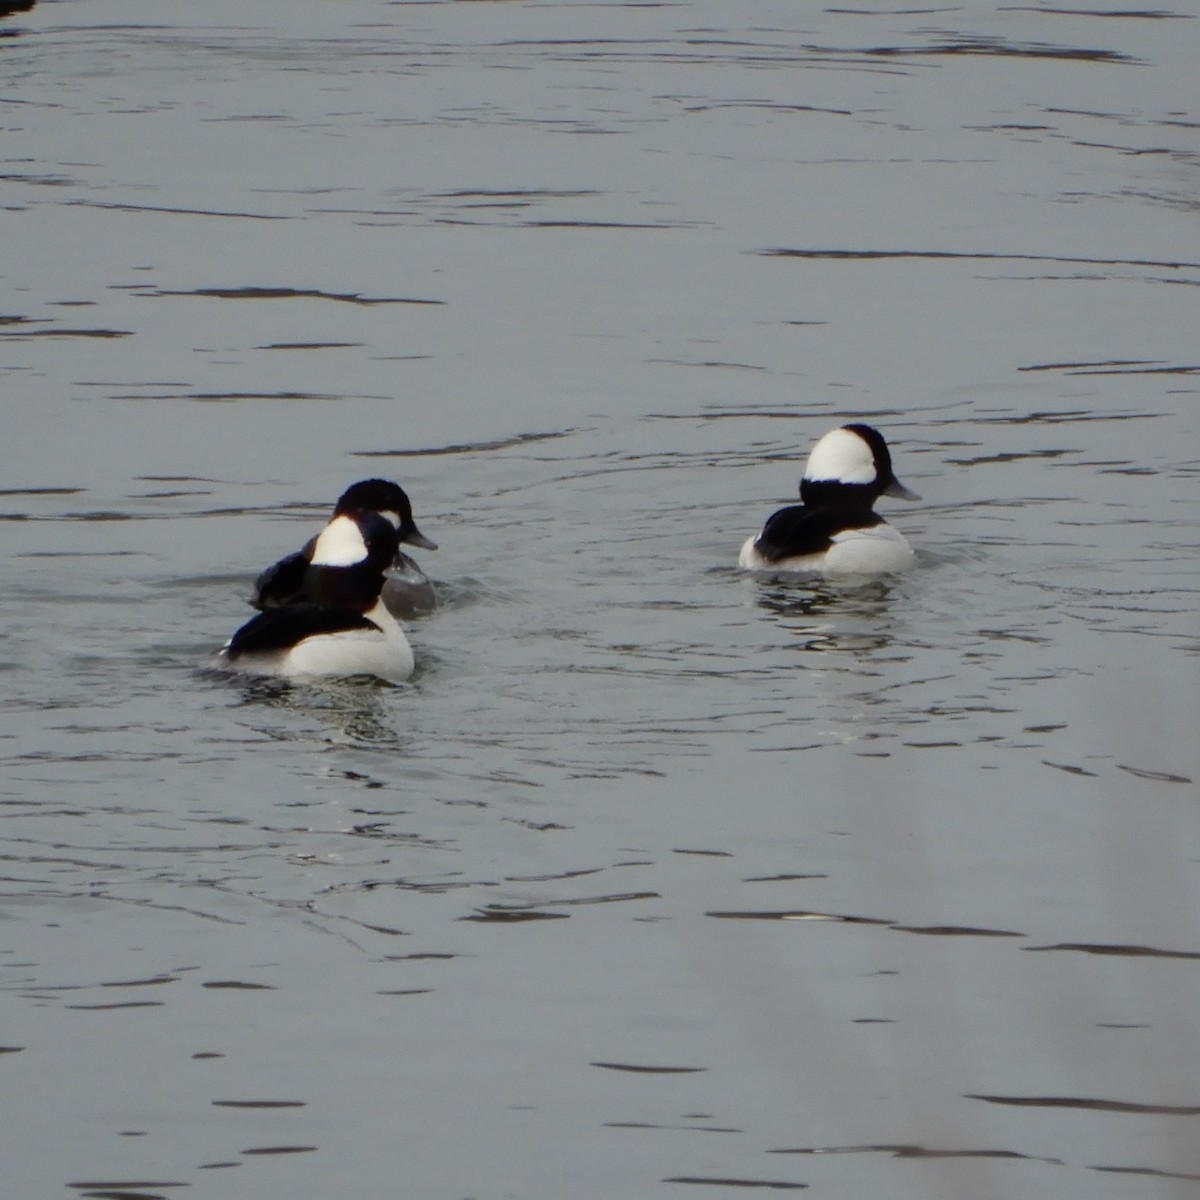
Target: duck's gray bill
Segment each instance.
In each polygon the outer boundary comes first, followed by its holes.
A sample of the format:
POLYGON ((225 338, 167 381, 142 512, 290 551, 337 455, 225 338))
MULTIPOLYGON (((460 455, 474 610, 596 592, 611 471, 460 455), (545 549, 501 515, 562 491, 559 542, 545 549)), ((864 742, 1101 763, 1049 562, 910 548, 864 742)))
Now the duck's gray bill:
POLYGON ((905 486, 897 479, 894 476, 891 481, 883 491, 883 494, 911 501, 917 501, 921 500, 921 496, 905 486))
POLYGON ((414 528, 402 539, 404 543, 428 550, 438 550, 437 544, 414 528))

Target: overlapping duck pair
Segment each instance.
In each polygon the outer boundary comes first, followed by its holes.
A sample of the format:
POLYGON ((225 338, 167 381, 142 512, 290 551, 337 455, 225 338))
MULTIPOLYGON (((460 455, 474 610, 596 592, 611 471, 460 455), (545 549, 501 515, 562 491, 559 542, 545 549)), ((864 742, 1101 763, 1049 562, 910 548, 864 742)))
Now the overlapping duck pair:
POLYGON ((433 585, 411 558, 399 548, 404 544, 434 550, 438 547, 417 528, 408 495, 394 482, 374 478, 356 483, 342 494, 326 527, 298 551, 280 560, 257 578, 252 604, 262 611, 239 629, 218 654, 223 665, 249 673, 287 677, 373 675, 393 682, 408 679, 414 668, 413 651, 397 618, 430 611, 437 604, 433 585))
MULTIPOLYGON (((407 679, 414 669, 413 651, 397 618, 431 610, 436 602, 432 584, 400 545, 437 549, 416 527, 408 497, 396 483, 374 479, 356 483, 341 496, 326 527, 299 551, 279 561, 258 578, 253 604, 263 611, 236 632, 219 654, 223 665, 246 672, 287 677, 371 675, 394 681, 407 679)), ((741 548, 737 565, 762 577, 864 577, 902 571, 915 564, 915 555, 905 538, 872 510, 879 495, 920 499, 896 479, 885 439, 869 424, 850 424, 832 430, 819 440, 808 458, 800 486, 801 504, 778 510, 741 548)))

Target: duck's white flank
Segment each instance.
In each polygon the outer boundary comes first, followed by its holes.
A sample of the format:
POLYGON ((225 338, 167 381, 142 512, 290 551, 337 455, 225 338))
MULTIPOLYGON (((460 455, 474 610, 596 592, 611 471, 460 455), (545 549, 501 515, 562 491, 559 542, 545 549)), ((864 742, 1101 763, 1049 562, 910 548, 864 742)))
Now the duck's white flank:
POLYGON ((245 653, 230 661, 225 655, 226 646, 220 655, 223 665, 234 670, 255 675, 270 675, 290 679, 371 675, 393 682, 406 681, 414 671, 414 656, 404 630, 380 601, 366 615, 379 629, 356 629, 309 635, 290 647, 245 653))
POLYGON ((833 536, 829 549, 810 554, 793 556, 774 561, 766 560, 756 546, 759 534, 752 534, 743 542, 737 563, 742 569, 773 574, 820 575, 825 577, 868 576, 908 570, 916 564, 916 555, 903 535, 885 522, 868 528, 847 530, 833 536))
POLYGON ((372 675, 391 681, 406 681, 414 670, 414 655, 404 631, 382 603, 377 603, 366 615, 381 631, 361 629, 308 637, 286 652, 273 672, 287 677, 372 675))

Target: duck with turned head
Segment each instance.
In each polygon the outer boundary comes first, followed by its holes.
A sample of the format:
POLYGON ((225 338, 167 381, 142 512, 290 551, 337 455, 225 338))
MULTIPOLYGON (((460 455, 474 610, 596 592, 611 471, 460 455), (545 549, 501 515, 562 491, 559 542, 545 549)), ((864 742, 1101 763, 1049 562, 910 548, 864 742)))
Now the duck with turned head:
POLYGON ((299 591, 288 603, 269 606, 240 628, 218 654, 221 665, 246 673, 290 678, 371 675, 390 681, 405 681, 414 669, 413 653, 403 630, 380 598, 385 582, 384 571, 397 555, 398 534, 392 523, 377 512, 350 509, 334 517, 314 542, 310 561, 304 565, 299 591))
POLYGON ((779 510, 768 519, 759 533, 750 536, 739 551, 738 566, 765 574, 801 574, 827 577, 876 575, 902 571, 914 565, 917 558, 907 540, 872 509, 881 494, 915 501, 921 498, 898 481, 893 471, 890 453, 883 436, 871 426, 855 422, 835 429, 821 437, 810 453, 800 485, 801 504, 779 510))
MULTIPOLYGON (((358 511, 377 513, 394 527, 398 543, 436 551, 438 545, 421 533, 415 522, 409 497, 399 485, 388 480, 368 479, 352 484, 338 499, 330 523, 342 515, 358 511)), ((385 605, 395 615, 403 617, 433 611, 437 602, 433 585, 412 558, 397 547, 387 571, 382 595, 385 605)), ((303 582, 318 539, 313 538, 297 552, 287 556, 262 572, 256 581, 252 606, 264 610, 294 603, 303 598, 303 582)))

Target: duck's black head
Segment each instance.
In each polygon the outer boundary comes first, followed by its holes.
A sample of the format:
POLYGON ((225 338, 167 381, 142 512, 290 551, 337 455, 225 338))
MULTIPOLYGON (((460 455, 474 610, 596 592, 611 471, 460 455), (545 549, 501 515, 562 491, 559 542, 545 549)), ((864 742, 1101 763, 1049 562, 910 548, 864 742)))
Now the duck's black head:
POLYGON ((339 499, 334 511, 335 516, 358 510, 370 511, 381 514, 389 519, 398 532, 398 541, 431 550, 437 550, 437 544, 423 535, 416 526, 409 497, 399 485, 391 481, 376 478, 360 481, 350 486, 339 499))
POLYGON ((856 423, 837 428, 824 435, 810 453, 800 485, 800 495, 807 507, 840 506, 850 508, 870 508, 879 495, 887 495, 913 500, 921 498, 902 484, 894 474, 890 453, 883 436, 872 426, 856 423))
POLYGON ((303 591, 308 601, 324 607, 344 608, 364 612, 375 605, 383 586, 385 569, 394 561, 398 547, 397 531, 390 520, 376 511, 350 509, 334 517, 318 537, 314 545, 312 559, 304 574, 303 591))

